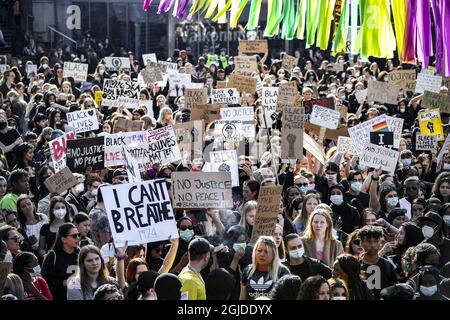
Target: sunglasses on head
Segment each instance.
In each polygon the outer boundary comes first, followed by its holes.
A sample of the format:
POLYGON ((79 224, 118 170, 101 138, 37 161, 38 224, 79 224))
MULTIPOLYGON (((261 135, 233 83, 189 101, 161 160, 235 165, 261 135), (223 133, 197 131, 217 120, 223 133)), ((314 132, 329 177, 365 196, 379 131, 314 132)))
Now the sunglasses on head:
POLYGON ((183 225, 185 226, 180 226, 180 230, 185 231, 187 229, 192 230, 193 228, 193 226, 191 225, 187 226, 183 225))
POLYGON ((72 237, 74 239, 80 238, 81 236, 81 234, 80 233, 76 233, 74 234, 70 234, 66 237, 72 237))

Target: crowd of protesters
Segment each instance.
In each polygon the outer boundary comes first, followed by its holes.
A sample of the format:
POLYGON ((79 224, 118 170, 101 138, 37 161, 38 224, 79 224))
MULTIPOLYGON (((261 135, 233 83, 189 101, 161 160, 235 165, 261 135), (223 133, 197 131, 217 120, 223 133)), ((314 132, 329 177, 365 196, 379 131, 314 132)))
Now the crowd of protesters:
MULTIPOLYGON (((336 140, 324 139, 320 142, 327 157, 324 166, 305 150, 303 159, 287 164, 280 159, 282 117, 276 112, 272 128, 265 129, 261 116, 263 112, 261 94, 242 93, 240 105, 253 107, 255 111, 256 140, 270 142, 261 157, 248 153, 239 155, 239 186, 232 189, 234 207, 221 209, 175 210, 179 238, 136 246, 114 247, 101 187, 111 184, 128 183, 127 171, 119 167, 97 172, 86 168, 86 174, 75 174, 79 184, 61 194, 51 194, 43 182, 55 172, 48 142, 64 134, 67 128, 66 113, 93 108, 101 124, 98 130, 76 135, 81 138, 112 133, 117 119, 143 120, 147 130, 190 121, 191 113, 183 96, 169 97, 168 85, 161 87, 152 82, 141 88, 140 100, 153 100, 153 118, 145 108, 128 109, 98 105, 94 98, 106 79, 137 81, 143 67, 129 51, 131 70, 115 72, 108 71, 103 60, 89 50, 90 56, 70 54, 70 47, 49 57, 43 51, 37 56, 38 74, 27 76, 27 68, 33 61, 18 65, 16 59, 0 77, 0 261, 13 263, 0 291, 3 299, 34 300, 179 300, 251 300, 255 299, 346 300, 392 299, 442 300, 450 298, 450 154, 446 152, 441 164, 436 159, 442 143, 432 152, 416 152, 415 145, 422 94, 401 90, 396 105, 363 102, 361 112, 355 94, 366 88, 369 80, 387 81, 388 72, 398 69, 420 70, 420 66, 396 65, 390 59, 383 65, 363 61, 357 57, 337 56, 332 62, 343 62, 344 70, 338 73, 320 53, 304 55, 296 53, 304 62, 290 72, 281 68, 281 56, 258 55, 258 76, 264 85, 275 87, 290 81, 295 81, 300 102, 321 98, 332 98, 335 106, 347 106, 344 126, 351 127, 382 114, 404 119, 398 164, 394 175, 360 164, 357 155, 336 153, 336 140), (274 234, 251 240, 260 187, 277 184, 284 187, 274 234), (63 76, 63 61, 89 62, 89 76, 84 84, 63 76)), ((201 83, 210 90, 234 72, 234 62, 223 49, 217 52, 206 47, 204 54, 194 61, 190 53, 179 49, 170 60, 178 65, 178 72, 191 74, 192 82, 201 83)), ((141 174, 143 179, 169 178, 174 171, 200 172, 208 157, 196 149, 187 160, 167 165, 156 164, 141 174)), ((206 123, 205 145, 213 142, 214 123, 206 123)), ((441 113, 446 137, 450 114, 441 113)), ((226 148, 249 147, 248 138, 226 148)), ((443 86, 440 95, 448 95, 448 88, 443 86)), ((308 131, 309 135, 317 139, 319 132, 308 131)))

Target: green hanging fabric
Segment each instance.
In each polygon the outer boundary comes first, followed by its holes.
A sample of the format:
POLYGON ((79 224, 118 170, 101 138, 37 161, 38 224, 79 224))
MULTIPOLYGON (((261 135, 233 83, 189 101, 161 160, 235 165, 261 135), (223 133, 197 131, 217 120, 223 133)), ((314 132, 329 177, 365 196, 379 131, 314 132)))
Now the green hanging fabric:
POLYGON ((256 29, 258 25, 262 0, 252 0, 250 7, 250 10, 248 24, 248 30, 254 30, 256 29))
POLYGON ((206 13, 205 18, 209 19, 217 8, 219 3, 219 0, 213 0, 209 2, 207 7, 208 9, 206 13))
POLYGON ((236 13, 232 18, 231 16, 231 28, 236 28, 238 23, 239 18, 241 15, 245 7, 249 0, 241 0, 239 4, 239 7, 236 13))
POLYGON ((296 27, 297 32, 296 34, 296 38, 299 39, 303 40, 304 38, 305 28, 306 16, 307 4, 307 0, 297 0, 297 11, 296 22, 297 26, 296 27))
POLYGON ((190 11, 190 14, 193 15, 203 8, 207 0, 195 0, 195 1, 190 11))
POLYGON ((283 1, 281 0, 275 0, 273 1, 269 1, 268 6, 270 8, 268 11, 267 24, 264 32, 264 36, 267 37, 272 37, 277 34, 279 33, 279 29, 282 18, 282 13, 283 1))
POLYGON ((227 12, 227 11, 231 6, 233 2, 233 0, 228 0, 228 1, 225 5, 212 19, 213 22, 217 22, 217 21, 221 16, 227 12))
POLYGON ((333 40, 333 44, 332 48, 333 54, 340 53, 344 53, 346 48, 346 44, 348 32, 349 20, 349 11, 347 7, 347 0, 343 0, 341 6, 342 10, 341 11, 341 15, 338 27, 335 31, 335 36, 333 40))
POLYGON ((318 17, 319 1, 321 2, 322 0, 308 0, 307 3, 306 25, 307 36, 306 37, 306 48, 309 48, 315 41, 316 32, 318 24, 318 17))
POLYGON ((331 24, 333 20, 333 14, 336 0, 322 0, 320 4, 318 16, 319 16, 318 23, 317 36, 317 40, 316 44, 319 48, 323 50, 327 50, 330 37, 331 28, 331 24))
POLYGON ((293 40, 296 29, 295 11, 294 0, 285 0, 285 2, 283 6, 283 14, 282 23, 283 21, 281 38, 287 40, 293 40))

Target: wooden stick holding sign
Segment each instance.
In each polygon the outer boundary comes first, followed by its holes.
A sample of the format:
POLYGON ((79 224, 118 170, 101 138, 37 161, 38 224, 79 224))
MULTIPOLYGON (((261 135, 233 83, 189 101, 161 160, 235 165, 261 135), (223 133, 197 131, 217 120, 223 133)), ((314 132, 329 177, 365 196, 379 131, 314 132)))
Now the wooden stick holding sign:
POLYGON ((255 221, 252 233, 251 243, 255 243, 260 236, 271 236, 274 232, 277 221, 277 218, 279 210, 281 197, 281 193, 283 188, 280 184, 276 186, 265 186, 260 188, 258 199, 257 210, 256 214, 255 221))

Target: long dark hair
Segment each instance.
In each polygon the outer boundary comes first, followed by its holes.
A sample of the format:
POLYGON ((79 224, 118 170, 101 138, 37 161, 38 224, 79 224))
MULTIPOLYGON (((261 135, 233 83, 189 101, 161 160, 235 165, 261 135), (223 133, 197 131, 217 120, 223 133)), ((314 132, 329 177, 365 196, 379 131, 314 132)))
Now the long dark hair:
POLYGON ((29 267, 34 257, 37 261, 37 257, 32 253, 27 251, 22 251, 24 252, 21 252, 14 258, 13 263, 13 273, 17 274, 19 277, 24 278, 26 272, 24 269, 27 267, 29 267))
POLYGON ((66 237, 69 235, 70 231, 72 228, 76 229, 76 226, 72 223, 64 223, 59 227, 55 241, 55 242, 52 249, 55 251, 62 251, 64 247, 61 237, 66 237))
POLYGON ((297 297, 297 300, 317 300, 322 284, 328 284, 327 280, 323 277, 319 275, 315 276, 312 276, 307 278, 303 283, 300 288, 300 290, 297 297))
POLYGON ((366 285, 362 280, 360 276, 361 272, 361 268, 360 263, 354 256, 345 254, 337 258, 337 261, 342 269, 346 274, 348 279, 347 284, 349 291, 349 293, 351 300, 367 300, 367 296, 366 285))
POLYGON ((64 198, 60 196, 56 196, 51 198, 48 211, 49 217, 49 224, 50 224, 55 220, 55 216, 53 212, 53 210, 56 204, 59 203, 63 203, 66 209, 66 216, 64 217, 64 221, 67 223, 71 222, 70 208, 68 204, 64 198))

